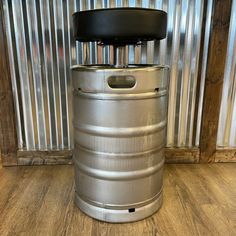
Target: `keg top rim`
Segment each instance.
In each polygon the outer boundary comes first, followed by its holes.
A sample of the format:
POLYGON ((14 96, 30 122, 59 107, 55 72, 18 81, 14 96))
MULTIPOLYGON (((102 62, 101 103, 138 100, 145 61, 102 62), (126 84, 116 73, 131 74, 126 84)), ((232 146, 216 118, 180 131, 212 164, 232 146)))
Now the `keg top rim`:
POLYGON ((124 67, 115 67, 114 65, 104 64, 92 64, 88 65, 75 65, 71 67, 72 70, 89 71, 107 71, 114 70, 119 71, 126 70, 130 70, 134 71, 139 70, 157 70, 168 69, 169 67, 165 65, 161 65, 145 64, 129 64, 128 66, 124 67))

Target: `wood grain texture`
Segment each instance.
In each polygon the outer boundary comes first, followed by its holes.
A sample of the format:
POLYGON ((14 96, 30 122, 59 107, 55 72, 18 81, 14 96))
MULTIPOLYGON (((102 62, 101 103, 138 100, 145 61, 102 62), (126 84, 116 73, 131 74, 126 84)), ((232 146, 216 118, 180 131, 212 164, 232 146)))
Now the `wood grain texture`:
POLYGON ((28 151, 18 150, 17 153, 17 164, 20 165, 46 165, 65 164, 72 164, 72 150, 63 150, 43 151, 28 151))
MULTIPOLYGON (((17 150, 17 165, 46 165, 69 164, 73 164, 72 156, 73 152, 72 150, 65 150, 43 151, 29 151, 17 150)), ((164 148, 165 163, 199 163, 200 153, 199 148, 164 148)), ((216 149, 213 160, 216 162, 236 162, 236 149, 216 149)))
POLYGON ((164 154, 165 156, 165 162, 168 163, 198 163, 199 161, 199 148, 165 148, 164 154))
POLYGON ((221 101, 223 81, 227 46, 229 26, 230 22, 231 8, 232 0, 215 0, 214 3, 212 21, 212 26, 210 38, 209 43, 208 60, 206 72, 205 89, 203 103, 202 119, 200 139, 200 162, 214 162, 214 154, 216 150, 216 142, 217 138, 218 124, 221 101))
POLYGON ((43 235, 55 235, 104 236, 131 236, 184 235, 188 236, 201 235, 213 236, 220 235, 236 235, 236 164, 222 164, 169 164, 165 165, 164 178, 164 201, 163 206, 160 211, 145 220, 133 223, 121 224, 111 224, 97 221, 92 219, 81 212, 74 204, 74 195, 73 166, 52 166, 18 167, 0 168, 0 236, 11 235, 43 235))
POLYGON ((217 162, 236 162, 236 148, 234 149, 217 149, 214 155, 214 161, 217 162))
MULTIPOLYGON (((44 165, 67 164, 72 164, 72 157, 73 151, 71 150, 65 150, 43 151, 30 151, 18 150, 17 153, 17 165, 44 165)), ((199 161, 199 149, 197 148, 165 148, 164 151, 165 159, 166 163, 198 163, 199 161)))
POLYGON ((7 49, 7 44, 5 34, 3 12, 3 4, 0 0, 0 154, 2 161, 3 166, 15 165, 17 163, 16 158, 17 143, 17 139, 15 121, 15 116, 13 100, 13 95, 12 91, 10 74, 9 67, 7 49))

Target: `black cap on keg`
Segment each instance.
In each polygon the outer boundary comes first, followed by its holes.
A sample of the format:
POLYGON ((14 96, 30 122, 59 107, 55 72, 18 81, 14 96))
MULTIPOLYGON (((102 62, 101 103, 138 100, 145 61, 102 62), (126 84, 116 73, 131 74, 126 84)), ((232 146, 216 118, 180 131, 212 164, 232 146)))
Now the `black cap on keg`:
POLYGON ((76 40, 83 42, 91 42, 96 41, 102 44, 106 45, 110 45, 121 46, 131 44, 136 44, 140 42, 154 40, 160 40, 166 38, 167 18, 167 13, 163 11, 159 10, 143 8, 111 8, 107 9, 102 9, 83 11, 77 12, 73 14, 73 21, 74 35, 76 40))

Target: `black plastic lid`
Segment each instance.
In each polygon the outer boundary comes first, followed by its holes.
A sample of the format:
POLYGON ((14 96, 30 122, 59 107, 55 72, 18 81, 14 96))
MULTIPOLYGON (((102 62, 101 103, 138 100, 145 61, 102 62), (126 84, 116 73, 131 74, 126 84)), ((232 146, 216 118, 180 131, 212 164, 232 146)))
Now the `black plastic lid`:
POLYGON ((77 12, 73 14, 73 21, 74 35, 76 40, 83 42, 93 41, 97 41, 107 45, 120 45, 135 44, 141 41, 160 40, 166 38, 167 18, 167 13, 163 11, 159 10, 143 8, 110 8, 106 9, 102 9, 83 11, 77 12))

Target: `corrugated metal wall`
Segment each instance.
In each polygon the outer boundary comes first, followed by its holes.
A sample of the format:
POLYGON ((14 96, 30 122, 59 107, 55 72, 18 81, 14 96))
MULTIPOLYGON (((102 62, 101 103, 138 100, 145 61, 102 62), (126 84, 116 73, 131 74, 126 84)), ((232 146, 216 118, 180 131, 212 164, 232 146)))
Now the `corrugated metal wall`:
POLYGON ((222 98, 220 116, 219 124, 218 128, 217 147, 236 147, 236 26, 236 0, 233 0, 231 14, 230 28, 229 31, 228 44, 225 69, 224 76, 224 80, 222 98))
MULTIPOLYGON (((5 18, 7 29, 8 47, 17 116, 17 124, 19 147, 29 150, 61 149, 73 147, 72 133, 71 90, 70 66, 79 63, 109 63, 110 51, 109 47, 102 48, 94 43, 78 43, 73 40, 71 24, 71 15, 74 11, 89 9, 127 6, 132 7, 140 7, 162 9, 168 12, 168 38, 159 42, 149 42, 139 47, 129 46, 129 63, 157 63, 170 65, 170 94, 169 103, 168 134, 167 141, 169 146, 190 147, 193 143, 198 144, 200 125, 197 129, 197 137, 193 137, 193 126, 196 92, 197 76, 204 0, 99 0, 51 0, 3 0, 5 18)), ((201 113, 202 104, 200 99, 199 109, 201 113)), ((206 28, 210 30, 210 19, 206 28)), ((210 35, 206 34, 206 43, 210 35)), ((199 115, 198 122, 200 124, 201 114, 199 115)), ((212 0, 208 4, 211 9, 212 0)), ((205 73, 202 77, 203 85, 205 73)), ((209 20, 211 15, 207 14, 209 20)))

